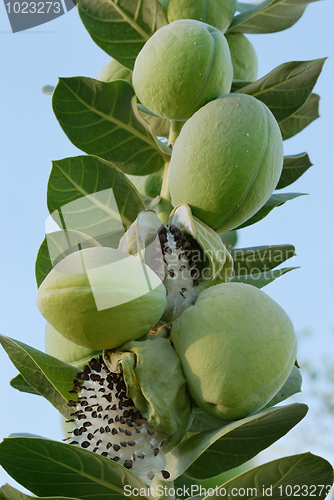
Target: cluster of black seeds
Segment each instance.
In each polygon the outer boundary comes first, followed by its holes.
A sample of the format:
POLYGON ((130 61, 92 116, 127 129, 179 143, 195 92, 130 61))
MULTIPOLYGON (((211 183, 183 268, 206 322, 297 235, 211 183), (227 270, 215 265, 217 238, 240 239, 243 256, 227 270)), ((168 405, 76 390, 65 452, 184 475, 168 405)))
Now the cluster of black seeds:
POLYGON ((167 296, 167 305, 166 310, 174 320, 188 307, 192 305, 196 300, 198 293, 196 289, 198 285, 199 272, 195 264, 190 243, 180 229, 174 225, 163 225, 159 228, 158 233, 162 251, 165 268, 165 275, 164 284, 166 288, 167 296))
POLYGON ((71 415, 71 419, 67 421, 75 424, 75 428, 71 431, 72 439, 70 444, 79 446, 117 462, 133 472, 147 483, 153 479, 158 472, 164 479, 168 479, 171 475, 164 469, 165 463, 164 453, 160 450, 163 444, 164 435, 156 431, 154 427, 142 416, 135 406, 132 399, 127 396, 125 383, 122 374, 110 372, 100 354, 98 359, 93 358, 77 375, 73 388, 70 392, 78 394, 77 401, 69 400, 67 405, 76 409, 71 415))

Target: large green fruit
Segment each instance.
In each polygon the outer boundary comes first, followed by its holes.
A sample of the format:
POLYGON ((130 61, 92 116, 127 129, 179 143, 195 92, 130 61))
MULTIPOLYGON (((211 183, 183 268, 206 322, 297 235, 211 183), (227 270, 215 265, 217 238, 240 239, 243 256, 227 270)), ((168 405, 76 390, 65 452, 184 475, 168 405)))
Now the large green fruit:
POLYGON ((75 366, 80 369, 94 356, 100 353, 100 350, 95 350, 90 348, 84 347, 72 342, 59 333, 53 326, 46 322, 45 333, 45 353, 67 363, 75 366))
POLYGON ((230 94, 209 103, 197 112, 184 125, 173 149, 169 171, 169 179, 172 204, 176 206, 182 203, 189 204, 194 215, 220 233, 235 228, 247 220, 259 210, 268 199, 275 188, 280 177, 283 164, 283 143, 279 126, 269 109, 260 101, 246 94, 230 94))
POLYGON ((171 334, 172 341, 181 361, 191 395, 198 406, 213 416, 225 420, 233 420, 247 417, 264 407, 282 387, 291 372, 296 356, 296 338, 292 323, 282 308, 261 290, 249 285, 237 283, 230 283, 214 286, 201 293, 194 306, 188 308, 174 324, 171 334))
POLYGON ((146 333, 158 322, 166 306, 166 294, 164 285, 155 273, 138 259, 121 251, 103 247, 95 247, 82 250, 71 254, 57 264, 41 284, 38 294, 37 305, 41 313, 52 326, 69 340, 82 346, 94 349, 105 349, 117 347, 130 340, 134 340, 146 333))
POLYGON ((214 27, 196 20, 178 20, 159 29, 146 43, 138 55, 135 64, 133 72, 133 83, 137 96, 144 105, 159 116, 172 120, 183 121, 191 117, 193 113, 210 101, 230 91, 232 79, 232 65, 227 42, 223 34, 214 27))
POLYGON ((256 80, 258 75, 258 59, 254 48, 250 41, 241 33, 233 33, 225 35, 229 46, 233 68, 233 80, 241 80, 251 82, 256 80))
POLYGON ((211 25, 223 32, 228 28, 234 15, 236 8, 236 0, 171 0, 167 0, 166 4, 167 18, 169 22, 181 19, 193 19, 201 21, 211 25))

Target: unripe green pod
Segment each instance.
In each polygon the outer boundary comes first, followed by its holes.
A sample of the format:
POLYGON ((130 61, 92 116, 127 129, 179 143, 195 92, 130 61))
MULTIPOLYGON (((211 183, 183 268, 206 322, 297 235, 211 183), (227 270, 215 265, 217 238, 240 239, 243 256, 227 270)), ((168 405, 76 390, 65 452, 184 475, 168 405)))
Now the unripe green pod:
POLYGON ((71 364, 80 369, 93 357, 101 352, 100 350, 95 350, 90 348, 84 347, 72 342, 59 333, 50 323, 46 323, 45 332, 45 353, 67 363, 71 364))
POLYGON ((118 61, 111 59, 100 71, 97 76, 97 80, 105 82, 111 82, 117 80, 124 80, 131 84, 132 82, 132 71, 122 65, 118 61))
POLYGON ((167 19, 169 23, 181 19, 193 19, 201 21, 211 25, 215 27, 224 33, 230 25, 236 9, 236 0, 170 0, 166 2, 167 19))
POLYGON ((225 35, 229 46, 233 69, 233 79, 251 82, 257 80, 258 74, 258 59, 254 48, 250 41, 241 33, 229 33, 225 35))
POLYGON ((127 341, 137 339, 150 330, 159 320, 166 306, 166 294, 164 286, 156 274, 147 266, 134 257, 118 250, 104 247, 97 247, 82 250, 71 254, 57 264, 41 284, 38 294, 37 305, 41 313, 52 326, 69 340, 80 345, 97 350, 117 347, 127 341))
POLYGON ((283 143, 279 127, 274 117, 265 104, 251 96, 244 94, 229 94, 207 104, 185 123, 174 145, 169 171, 169 180, 172 203, 175 206, 185 202, 191 207, 193 214, 218 232, 234 229, 247 220, 259 210, 269 198, 276 186, 281 174, 283 163, 283 143))
POLYGON ((292 369, 296 355, 296 338, 292 323, 282 308, 261 290, 249 285, 237 283, 217 285, 202 292, 194 306, 188 308, 173 325, 171 336, 175 348, 180 358, 190 392, 197 405, 212 416, 225 420, 233 420, 247 417, 264 407, 274 396, 286 381, 292 369))
POLYGON ((228 45, 224 36, 219 30, 207 24, 193 20, 178 20, 159 29, 146 43, 138 55, 135 64, 133 72, 133 83, 137 96, 144 105, 158 115, 173 120, 184 121, 191 117, 196 111, 210 101, 230 91, 232 80, 232 65, 228 45))

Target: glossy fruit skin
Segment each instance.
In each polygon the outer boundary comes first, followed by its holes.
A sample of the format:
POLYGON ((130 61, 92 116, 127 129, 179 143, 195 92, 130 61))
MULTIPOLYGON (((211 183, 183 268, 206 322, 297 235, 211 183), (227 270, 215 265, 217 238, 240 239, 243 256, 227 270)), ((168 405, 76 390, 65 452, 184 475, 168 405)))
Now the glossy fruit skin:
POLYGON ((59 333, 53 326, 46 322, 45 333, 45 353, 67 363, 71 364, 81 369, 86 364, 88 360, 100 353, 100 351, 78 345, 78 344, 72 342, 59 333))
POLYGON ((282 308, 261 290, 249 285, 237 283, 219 284, 202 292, 194 306, 186 310, 173 326, 171 334, 172 341, 181 361, 191 395, 200 408, 213 416, 225 420, 233 420, 246 417, 258 411, 268 403, 284 384, 292 369, 296 354, 296 337, 292 323, 282 308))
POLYGON ((43 316, 56 330, 69 340, 79 345, 98 350, 117 347, 125 342, 139 338, 150 330, 159 320, 166 306, 166 293, 163 284, 153 271, 134 257, 112 248, 98 247, 81 250, 71 254, 57 264, 41 284, 38 294, 37 305, 43 316))
POLYGON ((179 20, 159 29, 146 43, 138 55, 135 64, 133 72, 133 83, 135 91, 139 99, 143 104, 157 115, 171 120, 184 121, 191 117, 195 112, 209 101, 229 92, 232 81, 232 65, 228 45, 224 36, 219 30, 207 24, 194 20, 179 20))
POLYGON ((191 207, 193 214, 218 232, 234 229, 246 221, 260 209, 268 199, 277 185, 283 167, 283 143, 279 127, 274 117, 265 104, 249 95, 233 93, 220 98, 207 104, 185 123, 174 145, 169 170, 169 180, 172 204, 176 206, 185 202, 191 207))
POLYGON ((167 19, 169 23, 179 19, 193 19, 201 21, 211 25, 215 27, 224 33, 229 26, 236 10, 236 0, 170 0, 166 2, 167 19))
POLYGON ((258 79, 258 59, 254 48, 250 41, 241 33, 229 33, 225 35, 229 46, 233 68, 233 80, 240 80, 252 82, 258 79))

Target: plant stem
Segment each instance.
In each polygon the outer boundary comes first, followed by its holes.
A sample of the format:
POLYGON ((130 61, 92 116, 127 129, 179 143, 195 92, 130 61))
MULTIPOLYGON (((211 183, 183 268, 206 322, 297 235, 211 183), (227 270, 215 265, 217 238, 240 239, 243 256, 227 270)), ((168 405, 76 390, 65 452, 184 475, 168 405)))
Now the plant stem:
POLYGON ((175 141, 177 138, 181 130, 184 123, 183 121, 177 121, 171 120, 170 123, 170 131, 168 141, 168 145, 169 145, 173 146, 175 141))
POLYGON ((174 500, 175 498, 175 494, 171 494, 172 491, 174 491, 174 482, 172 481, 157 480, 153 479, 151 486, 152 491, 153 490, 157 489, 155 493, 153 493, 153 497, 160 500, 174 500))

